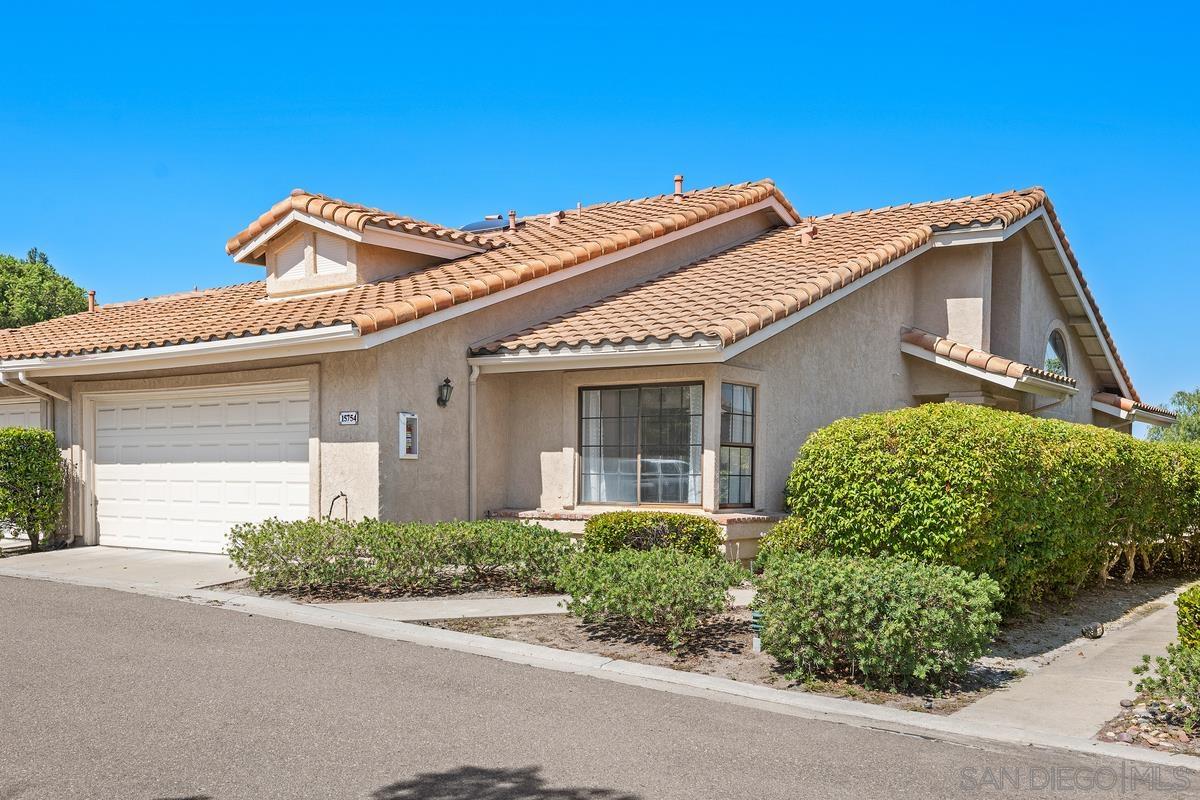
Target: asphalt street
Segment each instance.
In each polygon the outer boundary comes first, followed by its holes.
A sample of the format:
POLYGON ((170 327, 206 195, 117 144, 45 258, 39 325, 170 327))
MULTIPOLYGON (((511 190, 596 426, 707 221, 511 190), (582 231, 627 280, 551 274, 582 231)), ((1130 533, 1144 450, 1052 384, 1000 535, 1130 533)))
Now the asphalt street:
POLYGON ((48 798, 343 798, 468 800, 577 800, 601 798, 855 798, 1030 797, 1200 797, 1200 775, 1108 759, 999 745, 971 746, 805 719, 451 652, 146 596, 0 577, 0 800, 48 798))

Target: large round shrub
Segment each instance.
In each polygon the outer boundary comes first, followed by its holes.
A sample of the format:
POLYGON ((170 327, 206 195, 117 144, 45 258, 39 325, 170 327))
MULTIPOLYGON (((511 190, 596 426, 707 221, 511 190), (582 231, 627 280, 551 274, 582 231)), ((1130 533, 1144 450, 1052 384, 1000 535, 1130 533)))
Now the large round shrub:
POLYGON ((834 552, 846 555, 901 554, 991 575, 1003 588, 1005 610, 1015 610, 1047 595, 1070 595, 1124 558, 1129 578, 1139 554, 1147 564, 1166 550, 1194 549, 1200 499, 1200 460, 1194 447, 1165 448, 1114 431, 975 406, 948 403, 933 404, 839 421, 814 433, 802 447, 786 485, 790 511, 808 531, 807 541, 819 541, 834 552))
POLYGON ((940 687, 961 674, 979 656, 995 634, 1000 617, 993 609, 1001 594, 998 585, 987 577, 975 577, 958 568, 926 564, 899 557, 861 558, 800 554, 769 560, 758 584, 753 608, 763 614, 762 647, 797 678, 845 677, 873 688, 911 690, 940 687))
POLYGON ((14 534, 23 533, 28 536, 31 551, 38 551, 42 542, 56 532, 63 512, 65 491, 65 472, 63 462, 52 431, 32 428, 1 428, 0 433, 0 519, 14 534))

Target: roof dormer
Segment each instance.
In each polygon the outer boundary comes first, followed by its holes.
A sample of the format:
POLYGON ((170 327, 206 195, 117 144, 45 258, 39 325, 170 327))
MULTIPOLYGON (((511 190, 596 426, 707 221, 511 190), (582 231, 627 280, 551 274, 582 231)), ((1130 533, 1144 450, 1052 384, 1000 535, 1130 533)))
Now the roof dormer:
POLYGON ((297 190, 227 242, 226 249, 236 262, 265 266, 268 295, 275 297, 290 296, 340 289, 396 276, 489 249, 491 241, 480 235, 297 190))

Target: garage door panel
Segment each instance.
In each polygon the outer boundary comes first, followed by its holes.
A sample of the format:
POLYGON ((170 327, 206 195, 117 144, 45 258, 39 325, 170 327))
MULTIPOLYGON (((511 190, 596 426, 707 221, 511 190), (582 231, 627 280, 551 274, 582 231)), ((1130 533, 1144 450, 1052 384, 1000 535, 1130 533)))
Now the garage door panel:
POLYGON ((101 543, 115 545, 220 552, 227 532, 235 523, 259 521, 272 516, 288 519, 302 518, 309 514, 308 409, 307 392, 234 393, 188 397, 185 393, 169 398, 96 406, 96 486, 101 543))
POLYGON ((41 420, 41 402, 34 400, 23 400, 0 403, 0 427, 19 427, 38 428, 42 427, 41 420))

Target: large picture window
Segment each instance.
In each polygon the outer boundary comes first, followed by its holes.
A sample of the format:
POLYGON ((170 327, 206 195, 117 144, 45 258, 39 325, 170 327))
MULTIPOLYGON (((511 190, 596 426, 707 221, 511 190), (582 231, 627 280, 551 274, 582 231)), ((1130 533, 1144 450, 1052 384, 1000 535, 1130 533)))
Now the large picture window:
POLYGON ((753 480, 755 420, 755 387, 722 383, 721 438, 719 458, 719 504, 724 507, 749 507, 753 505, 753 480))
POLYGON ((664 385, 582 389, 580 399, 581 502, 615 504, 699 504, 701 500, 701 479, 703 388, 700 384, 664 385))

